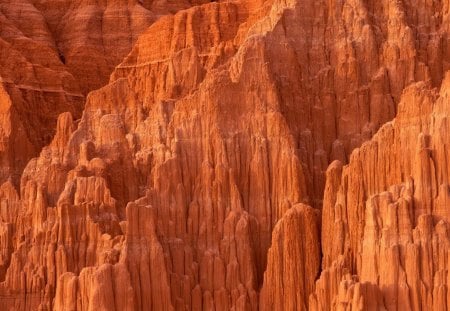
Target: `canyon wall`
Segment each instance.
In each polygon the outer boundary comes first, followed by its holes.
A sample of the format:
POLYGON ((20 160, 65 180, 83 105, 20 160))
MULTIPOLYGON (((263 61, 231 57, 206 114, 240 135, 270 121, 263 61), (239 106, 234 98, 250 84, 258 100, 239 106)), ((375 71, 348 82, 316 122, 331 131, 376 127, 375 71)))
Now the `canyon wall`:
POLYGON ((0 0, 0 105, 1 113, 0 182, 0 304, 7 310, 381 310, 445 309, 447 304, 448 188, 448 94, 450 87, 449 1, 342 0, 338 1, 283 0, 189 1, 104 0, 100 1, 0 0))

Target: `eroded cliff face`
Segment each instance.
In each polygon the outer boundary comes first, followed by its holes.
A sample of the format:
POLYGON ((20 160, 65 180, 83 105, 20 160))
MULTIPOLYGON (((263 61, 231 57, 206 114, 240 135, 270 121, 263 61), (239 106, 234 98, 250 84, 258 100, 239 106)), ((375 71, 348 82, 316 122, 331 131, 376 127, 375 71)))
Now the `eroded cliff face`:
POLYGON ((0 189, 0 303, 8 310, 258 310, 402 309, 436 308, 447 305, 446 248, 447 181, 446 121, 450 78, 444 79, 450 57, 448 41, 449 2, 379 1, 244 1, 81 1, 65 2, 27 0, 19 5, 8 1, 0 6, 3 18, 0 39, 9 47, 0 56, 2 80, 0 98, 3 115, 2 185, 0 189), (39 26, 32 28, 18 17, 27 12, 39 26), (440 95, 432 88, 442 85, 440 95))
POLYGON ((120 63, 129 52, 140 34, 161 15, 187 8, 199 2, 180 1, 175 4, 165 5, 150 1, 126 0, 85 1, 19 0, 15 1, 1 0, 0 5, 0 84, 1 112, 0 181, 4 182, 11 177, 17 186, 24 167, 31 158, 37 156, 44 146, 49 144, 54 134, 58 115, 64 112, 70 112, 77 119, 81 117, 87 93, 105 85, 115 66, 120 63))
POLYGON ((312 298, 315 306, 325 308, 332 306, 342 309, 352 309, 356 308, 397 310, 405 308, 413 310, 428 309, 441 310, 447 306, 448 233, 449 172, 447 162, 449 156, 447 148, 449 138, 448 129, 450 76, 448 73, 439 92, 422 82, 409 87, 404 92, 397 117, 391 122, 384 125, 374 138, 353 153, 349 165, 343 168, 338 162, 330 166, 323 212, 322 243, 324 272, 317 284, 316 293, 312 298))

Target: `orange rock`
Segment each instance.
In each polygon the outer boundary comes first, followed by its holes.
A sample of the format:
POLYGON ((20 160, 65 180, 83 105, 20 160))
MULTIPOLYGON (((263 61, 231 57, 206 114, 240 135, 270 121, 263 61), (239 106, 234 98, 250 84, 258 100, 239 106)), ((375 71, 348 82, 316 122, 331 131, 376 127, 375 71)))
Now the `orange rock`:
POLYGON ((260 309, 265 310, 308 310, 308 297, 313 291, 313 285, 320 269, 319 214, 310 207, 300 204, 291 208, 283 217, 274 228, 271 247, 268 254, 268 265, 264 277, 264 282, 260 296, 260 309))
POLYGON ((49 143, 55 132, 56 120, 59 114, 68 111, 77 119, 81 116, 86 94, 106 84, 111 73, 115 67, 129 52, 140 34, 161 15, 192 6, 189 2, 164 6, 136 0, 84 1, 80 0, 65 4, 55 0, 20 0, 16 1, 2 0, 0 4, 0 88, 0 122, 2 130, 0 134, 0 160, 2 164, 0 170, 0 183, 12 176, 16 185, 24 168, 31 158, 37 156, 42 148, 49 143))
MULTIPOLYGON (((316 291, 310 301, 319 309, 329 309, 341 295, 340 289, 348 273, 355 275, 357 284, 371 287, 371 292, 360 292, 364 308, 399 310, 439 309, 447 305, 447 279, 445 275, 449 242, 448 229, 450 219, 446 207, 448 194, 448 169, 446 165, 448 137, 446 130, 449 108, 447 97, 450 84, 450 77, 448 73, 439 93, 423 83, 416 84, 406 89, 401 100, 397 117, 381 129, 372 140, 353 152, 349 165, 342 170, 340 183, 332 174, 334 168, 330 168, 330 177, 327 184, 329 192, 324 203, 322 232, 329 232, 322 239, 322 248, 326 259, 323 263, 324 270, 316 286, 316 291), (328 236, 338 237, 339 246, 335 247, 336 241, 328 236), (330 278, 331 274, 338 276, 330 278)), ((353 299, 347 287, 347 296, 353 299)))
POLYGON ((447 304, 448 186, 447 96, 450 78, 443 79, 448 66, 448 4, 416 1, 349 1, 247 0, 222 1, 80 0, 67 3, 50 0, 0 0, 0 246, 0 301, 5 310, 145 310, 370 309, 437 309, 447 304), (433 89, 442 83, 440 95, 433 89))

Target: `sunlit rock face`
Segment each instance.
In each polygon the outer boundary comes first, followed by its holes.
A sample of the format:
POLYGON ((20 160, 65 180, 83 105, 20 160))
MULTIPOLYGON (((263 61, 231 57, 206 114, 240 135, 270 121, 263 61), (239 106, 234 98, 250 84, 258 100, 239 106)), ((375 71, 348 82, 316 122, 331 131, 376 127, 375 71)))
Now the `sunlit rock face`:
POLYGON ((17 185, 23 170, 29 160, 38 155, 42 148, 49 143, 55 133, 56 119, 60 113, 69 112, 77 119, 81 117, 86 96, 89 92, 107 84, 110 75, 113 70, 130 51, 138 36, 162 15, 188 8, 192 5, 189 1, 180 1, 175 4, 166 5, 135 0, 96 0, 92 1, 78 0, 67 1, 55 0, 1 0, 0 5, 0 111, 1 118, 0 147, 0 178, 2 182, 11 177, 17 185))
POLYGON ((448 74, 439 90, 431 89, 429 84, 421 82, 408 87, 403 93, 396 118, 383 126, 372 139, 353 152, 349 164, 344 167, 337 161, 329 167, 322 219, 322 230, 323 272, 316 285, 315 294, 311 296, 312 306, 317 309, 397 309, 419 310, 424 309, 442 310, 447 304, 447 280, 449 238, 448 234, 449 216, 448 208, 450 193, 448 184, 449 170, 447 163, 449 134, 448 130, 450 75, 448 74))
POLYGON ((413 310, 444 309, 447 304, 447 260, 450 190, 447 146, 450 142, 447 126, 450 87, 449 2, 379 1, 246 0, 222 1, 72 0, 0 0, 0 255, 0 303, 5 310, 413 310))

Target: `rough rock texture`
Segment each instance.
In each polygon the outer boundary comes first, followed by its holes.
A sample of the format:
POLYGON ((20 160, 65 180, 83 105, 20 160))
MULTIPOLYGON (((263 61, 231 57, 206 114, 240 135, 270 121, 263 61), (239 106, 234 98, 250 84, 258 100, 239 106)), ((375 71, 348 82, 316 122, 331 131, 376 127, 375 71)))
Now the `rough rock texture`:
POLYGON ((260 294, 260 310, 307 310, 308 299, 313 290, 314 282, 319 272, 320 268, 319 216, 317 211, 306 205, 300 204, 294 206, 282 217, 273 230, 271 247, 268 253, 268 260, 267 269, 264 276, 264 284, 260 294))
POLYGON ((0 0, 0 153, 0 181, 5 182, 10 176, 17 185, 25 165, 31 158, 37 156, 42 148, 49 143, 55 132, 56 120, 60 113, 69 111, 76 119, 81 116, 86 94, 90 91, 105 85, 113 69, 129 52, 140 34, 161 15, 190 7, 191 3, 184 1, 175 4, 163 5, 149 1, 129 0, 96 0, 92 1, 76 0, 69 1, 49 0, 0 0))
POLYGON ((449 1, 344 0, 340 1, 285 0, 185 1, 74 1, 26 0, 0 2, 0 74, 1 141, 0 234, 0 303, 5 310, 237 310, 421 309, 447 306, 447 244, 448 160, 446 120, 450 77, 442 83, 440 97, 432 87, 439 87, 449 66, 449 1))
POLYGON ((372 140, 353 152, 349 165, 343 168, 338 162, 329 167, 323 214, 322 233, 323 266, 325 270, 317 283, 316 293, 311 297, 315 309, 335 309, 445 310, 448 305, 448 284, 449 210, 450 189, 448 184, 450 173, 447 163, 449 156, 448 146, 450 139, 448 128, 450 80, 449 73, 438 92, 425 83, 414 84, 405 90, 395 119, 382 127, 372 140))

